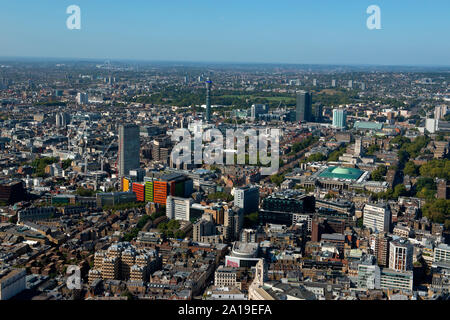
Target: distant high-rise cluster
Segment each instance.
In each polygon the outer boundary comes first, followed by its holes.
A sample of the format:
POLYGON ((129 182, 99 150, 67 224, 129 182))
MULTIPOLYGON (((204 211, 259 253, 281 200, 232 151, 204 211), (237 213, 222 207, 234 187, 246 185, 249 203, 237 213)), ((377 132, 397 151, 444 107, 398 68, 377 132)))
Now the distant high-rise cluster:
POLYGON ((86 93, 79 92, 77 95, 77 96, 76 100, 78 104, 88 104, 89 102, 88 98, 88 94, 86 93))
POLYGON ((353 88, 353 80, 349 80, 348 83, 348 88, 353 88))
POLYGON ((264 104, 253 104, 251 107, 251 120, 254 121, 259 119, 260 115, 267 114, 268 112, 268 106, 264 104))
POLYGON ((63 127, 67 126, 70 122, 70 115, 66 113, 57 113, 56 116, 56 127, 63 127))
POLYGON ((448 112, 448 108, 447 105, 442 105, 440 106, 436 106, 434 112, 434 119, 439 120, 443 118, 447 113, 448 112))

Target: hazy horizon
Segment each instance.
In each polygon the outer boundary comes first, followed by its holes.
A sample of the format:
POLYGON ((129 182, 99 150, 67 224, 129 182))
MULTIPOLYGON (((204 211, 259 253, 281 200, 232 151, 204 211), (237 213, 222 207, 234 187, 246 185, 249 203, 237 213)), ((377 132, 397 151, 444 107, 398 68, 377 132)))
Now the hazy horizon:
POLYGON ((70 57, 30 56, 0 56, 0 62, 5 62, 9 61, 18 62, 25 60, 31 62, 37 62, 41 61, 52 62, 82 62, 103 63, 108 61, 112 63, 133 63, 152 64, 156 63, 169 64, 194 64, 199 65, 203 64, 222 65, 256 65, 279 66, 308 66, 331 67, 380 67, 385 68, 389 67, 410 68, 450 68, 450 65, 428 64, 418 64, 414 65, 408 64, 373 64, 367 63, 363 64, 325 63, 297 63, 275 62, 261 62, 239 61, 218 61, 212 60, 208 61, 176 60, 137 59, 125 58, 116 58, 112 59, 108 58, 70 57))

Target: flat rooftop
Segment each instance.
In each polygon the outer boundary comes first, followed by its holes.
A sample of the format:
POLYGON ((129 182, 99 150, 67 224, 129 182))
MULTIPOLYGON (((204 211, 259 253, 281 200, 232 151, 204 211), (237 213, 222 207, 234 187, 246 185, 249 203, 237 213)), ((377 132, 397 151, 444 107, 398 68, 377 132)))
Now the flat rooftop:
POLYGON ((161 176, 160 179, 162 181, 169 181, 183 179, 185 176, 183 174, 177 173, 171 173, 161 176))
POLYGON ((11 269, 9 270, 2 270, 4 271, 0 273, 0 282, 6 281, 8 279, 15 276, 16 275, 25 271, 25 269, 11 269))
POLYGON ((339 241, 343 241, 345 240, 345 236, 342 234, 336 233, 332 233, 334 234, 322 234, 321 238, 323 239, 321 240, 330 240, 339 241))
POLYGON ((246 243, 238 241, 237 243, 236 241, 233 247, 233 251, 244 254, 252 254, 256 252, 259 246, 259 244, 257 243, 246 243))

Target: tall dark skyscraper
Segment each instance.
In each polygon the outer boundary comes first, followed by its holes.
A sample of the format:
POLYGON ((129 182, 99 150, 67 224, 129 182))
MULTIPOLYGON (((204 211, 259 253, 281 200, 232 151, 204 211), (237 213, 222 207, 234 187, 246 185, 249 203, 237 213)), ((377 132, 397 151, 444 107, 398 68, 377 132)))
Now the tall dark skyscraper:
POLYGON ((312 111, 312 94, 308 92, 301 90, 302 91, 297 91, 296 104, 296 121, 311 121, 312 111))
POLYGON ((211 89, 212 82, 209 77, 208 77, 206 81, 206 112, 205 119, 208 123, 211 119, 211 103, 210 99, 211 89))
POLYGON ((132 124, 125 124, 119 126, 119 176, 122 177, 129 174, 129 171, 135 169, 139 168, 140 164, 140 139, 139 126, 132 124))

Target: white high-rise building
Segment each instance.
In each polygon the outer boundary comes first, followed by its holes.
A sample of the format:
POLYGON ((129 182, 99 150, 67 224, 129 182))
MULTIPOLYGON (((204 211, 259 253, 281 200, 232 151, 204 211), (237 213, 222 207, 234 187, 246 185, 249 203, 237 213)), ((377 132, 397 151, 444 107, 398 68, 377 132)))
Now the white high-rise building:
POLYGON ((363 225, 368 228, 372 230, 372 232, 378 231, 379 232, 389 232, 390 227, 391 215, 389 207, 385 204, 365 204, 363 212, 363 225))
POLYGON ((166 216, 170 219, 189 221, 190 219, 190 207, 193 202, 193 198, 185 198, 170 196, 168 196, 166 200, 166 216))
POLYGON ((414 249, 412 244, 408 240, 404 239, 400 239, 398 240, 394 240, 390 242, 389 258, 389 268, 396 271, 407 271, 412 270, 413 257, 413 253, 414 249))
POLYGON ((427 117, 425 124, 425 129, 430 133, 434 133, 439 130, 439 120, 437 119, 428 119, 427 117))

